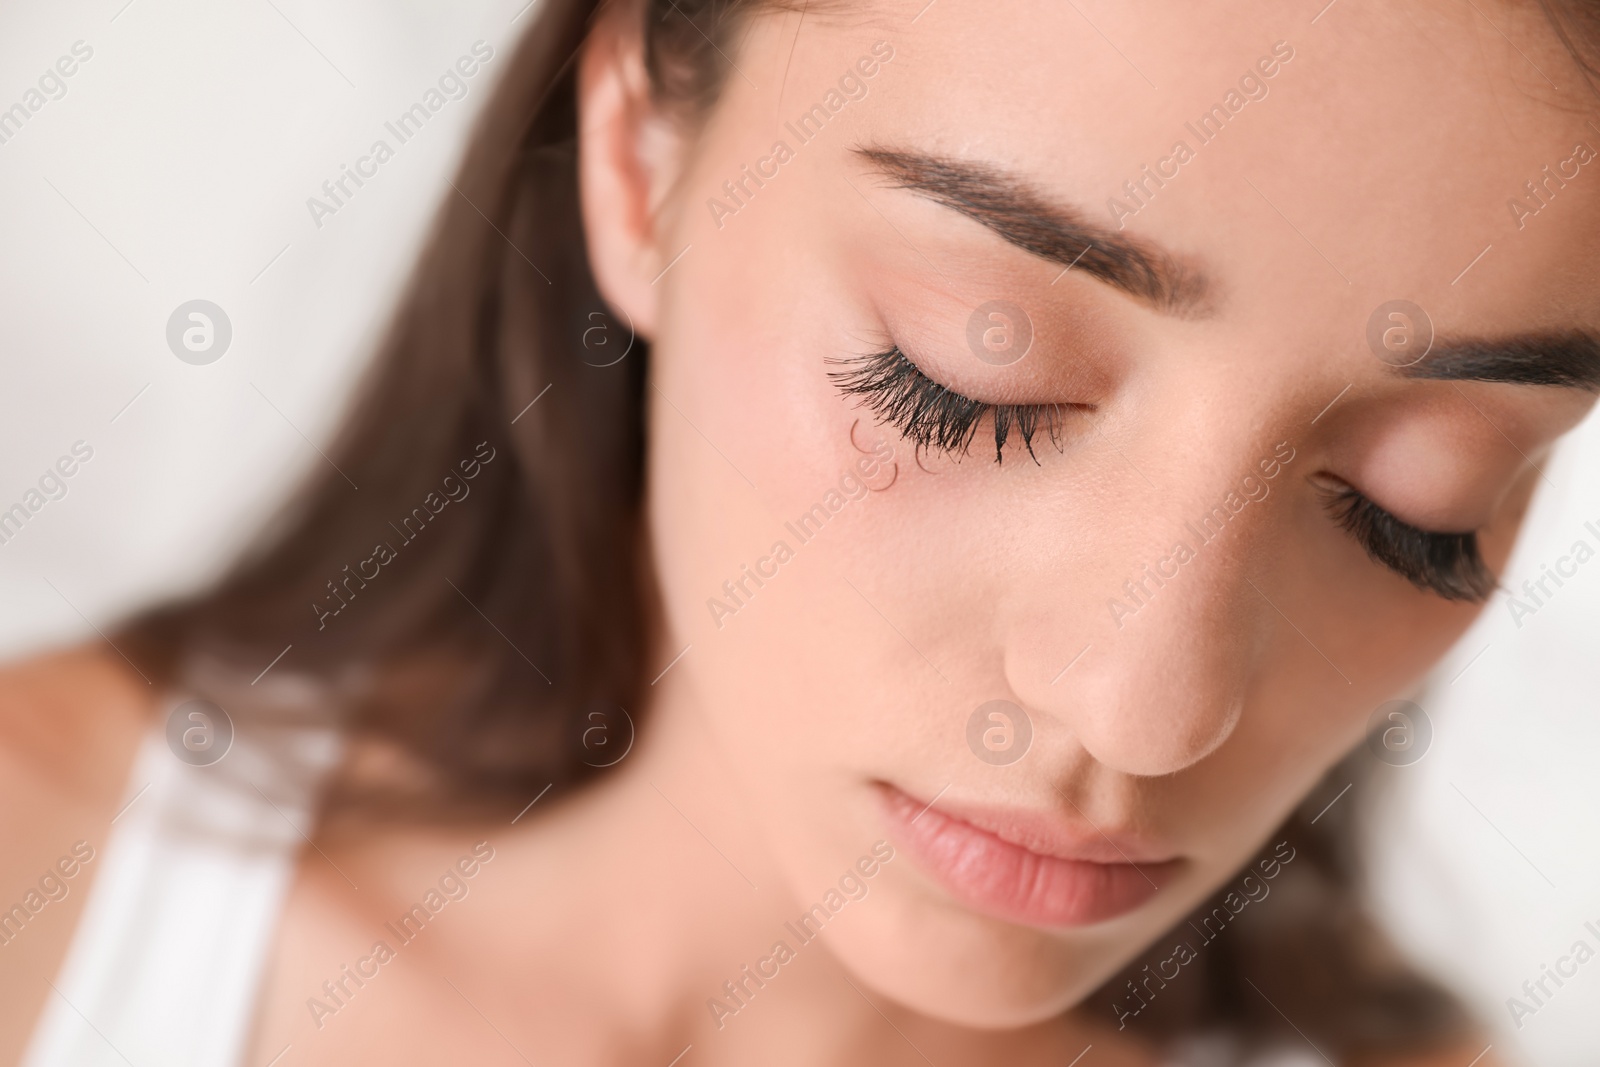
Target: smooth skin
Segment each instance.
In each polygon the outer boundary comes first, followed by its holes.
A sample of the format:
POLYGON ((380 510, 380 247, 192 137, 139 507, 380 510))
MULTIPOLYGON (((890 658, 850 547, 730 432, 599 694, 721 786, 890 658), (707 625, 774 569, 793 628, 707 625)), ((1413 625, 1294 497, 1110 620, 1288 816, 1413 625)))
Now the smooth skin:
MULTIPOLYGON (((1519 230, 1505 203, 1545 167, 1600 139, 1578 73, 1532 4, 1343 1, 1311 24, 1316 7, 1253 0, 1216 6, 882 1, 847 14, 763 15, 738 44, 723 96, 701 127, 687 131, 651 107, 635 38, 616 16, 601 17, 581 59, 581 177, 590 252, 604 296, 651 341, 648 524, 665 614, 637 746, 599 786, 494 825, 444 830, 327 827, 302 861, 275 949, 251 1062, 315 1062, 658 1063, 711 1064, 1066 1063, 1092 1043, 1095 1064, 1155 1064, 1155 1050, 1072 1007, 1244 864, 1325 770, 1360 739, 1373 708, 1412 689, 1480 610, 1424 592, 1372 561, 1323 505, 1327 486, 1348 483, 1425 530, 1479 530, 1487 564, 1502 567, 1550 446, 1588 411, 1593 395, 1576 388, 1405 380, 1364 343, 1372 309, 1398 297, 1424 306, 1443 335, 1501 337, 1538 329, 1600 329, 1594 250, 1600 179, 1587 168, 1519 230), (1048 816, 1072 832, 1137 836, 1182 861, 1154 899, 1113 921, 1056 930, 1006 922, 959 902, 905 850, 742 1011, 718 1028, 706 1004, 890 829, 881 802, 883 783, 945 807, 1002 806, 1048 816), (1206 299, 1182 315, 1022 250, 948 207, 893 185, 856 150, 885 147, 1002 169, 1060 208, 1115 230, 1106 203, 1282 40, 1294 58, 1120 230, 1207 278, 1206 299), (939 383, 984 401, 1077 404, 1060 440, 995 462, 980 442, 966 458, 923 454, 838 392, 825 361, 866 354, 897 342, 939 383), (476 840, 497 850, 463 901, 319 1029, 305 1003, 476 840), (1107 603, 1284 441, 1295 459, 1136 614, 1116 618, 1107 603), (976 360, 965 339, 971 309, 995 298, 1027 308, 1037 334, 1028 356, 1005 368, 976 360), (972 709, 997 698, 1027 708, 1035 735, 1026 757, 1006 767, 975 760, 965 734, 972 709), (804 545, 785 531, 878 442, 893 450, 894 484, 848 502, 804 545), (784 131, 880 41, 894 56, 809 144, 784 131), (707 205, 781 137, 795 157, 731 216, 707 205), (781 539, 794 554, 729 616, 708 604, 781 539)), ((139 681, 110 683, 115 659, 82 652, 83 669, 48 660, 22 668, 6 743, 18 764, 47 742, 26 724, 57 704, 94 745, 65 753, 53 805, 27 775, 0 785, 39 814, 4 859, 5 885, 22 885, 62 841, 103 838, 148 695, 139 681)), ((50 943, 8 969, 29 994, 6 1008, 5 1046, 20 1047, 64 948, 70 913, 62 909, 50 943)))

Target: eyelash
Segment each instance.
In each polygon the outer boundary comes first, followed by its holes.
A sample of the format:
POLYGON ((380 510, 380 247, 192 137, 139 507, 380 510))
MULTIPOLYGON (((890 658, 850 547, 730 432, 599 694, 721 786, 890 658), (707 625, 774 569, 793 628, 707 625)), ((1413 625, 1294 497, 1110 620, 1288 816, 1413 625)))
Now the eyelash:
POLYGON ((1034 438, 1042 431, 1059 452, 1062 448, 1063 414, 1078 405, 1048 404, 995 404, 972 400, 928 378, 897 346, 879 352, 841 359, 827 359, 828 363, 848 369, 828 372, 828 377, 845 394, 853 397, 873 411, 879 422, 893 425, 920 451, 934 451, 959 457, 967 454, 985 417, 993 422, 996 464, 1003 462, 1003 450, 1014 429, 1035 464, 1034 438))
POLYGON ((1439 533, 1424 531, 1400 520, 1350 486, 1327 491, 1326 503, 1335 520, 1363 546, 1370 558, 1409 580, 1415 587, 1453 601, 1482 602, 1495 589, 1497 582, 1482 558, 1476 533, 1439 533))
MULTIPOLYGON (((930 379, 897 346, 863 356, 826 360, 845 369, 828 372, 828 377, 842 392, 867 406, 881 422, 893 425, 920 451, 941 452, 959 457, 967 454, 985 417, 993 420, 997 464, 1002 462, 1004 448, 1014 427, 1036 464, 1032 440, 1042 430, 1061 451, 1062 412, 1077 405, 1026 405, 994 404, 972 400, 930 379)), ((1497 582, 1482 558, 1476 533, 1438 533, 1425 531, 1403 522, 1350 486, 1325 491, 1325 504, 1335 521, 1365 549, 1369 557, 1422 589, 1452 601, 1481 602, 1493 591, 1497 582)))

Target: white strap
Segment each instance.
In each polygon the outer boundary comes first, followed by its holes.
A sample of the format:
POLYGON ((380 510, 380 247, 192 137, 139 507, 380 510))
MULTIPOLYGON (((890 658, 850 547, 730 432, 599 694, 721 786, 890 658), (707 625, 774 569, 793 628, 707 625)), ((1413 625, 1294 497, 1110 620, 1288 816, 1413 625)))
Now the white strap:
POLYGON ((273 731, 269 742, 241 732, 220 762, 195 767, 173 755, 164 720, 142 743, 119 816, 103 849, 98 847, 89 901, 23 1062, 24 1067, 226 1067, 239 1063, 251 1032, 257 991, 304 831, 311 827, 318 782, 337 757, 338 739, 329 731, 273 731))

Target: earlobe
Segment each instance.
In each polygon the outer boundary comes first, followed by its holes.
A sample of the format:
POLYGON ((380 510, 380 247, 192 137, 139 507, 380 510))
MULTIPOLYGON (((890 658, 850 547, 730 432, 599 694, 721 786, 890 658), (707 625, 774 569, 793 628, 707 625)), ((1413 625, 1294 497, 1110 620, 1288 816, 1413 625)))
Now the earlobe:
POLYGON ((670 185, 667 121, 654 109, 638 27, 628 24, 628 5, 619 5, 600 19, 583 46, 578 75, 580 201, 590 264, 603 299, 629 316, 639 334, 647 340, 654 336, 660 289, 652 284, 662 264, 658 236, 660 196, 670 185))

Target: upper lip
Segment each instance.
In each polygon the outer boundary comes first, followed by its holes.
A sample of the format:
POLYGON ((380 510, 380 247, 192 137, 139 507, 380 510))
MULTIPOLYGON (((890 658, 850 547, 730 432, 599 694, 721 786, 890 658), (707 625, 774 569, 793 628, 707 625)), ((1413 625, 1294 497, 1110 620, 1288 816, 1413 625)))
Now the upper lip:
POLYGON ((1036 854, 1067 860, 1108 864, 1159 865, 1179 858, 1176 852, 1147 836, 1128 829, 1124 820, 1108 819, 1092 821, 1069 801, 1070 811, 1046 811, 985 804, 938 793, 931 803, 898 789, 921 810, 925 804, 936 808, 942 815, 959 820, 1036 854))

